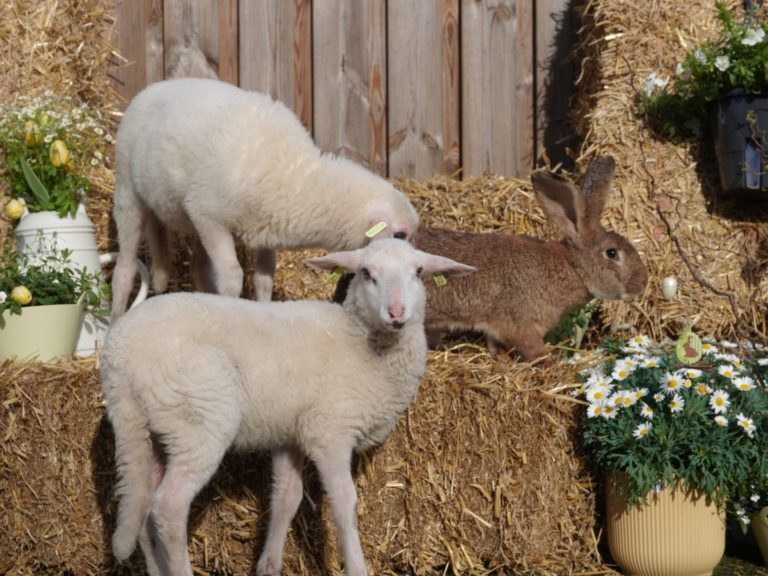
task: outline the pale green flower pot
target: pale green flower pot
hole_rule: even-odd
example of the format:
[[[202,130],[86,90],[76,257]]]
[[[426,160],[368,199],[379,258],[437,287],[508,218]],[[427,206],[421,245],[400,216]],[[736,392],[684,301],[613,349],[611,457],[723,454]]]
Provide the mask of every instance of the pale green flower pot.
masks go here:
[[[39,361],[43,362],[72,355],[77,344],[84,315],[84,300],[76,304],[69,304],[23,307],[21,315],[12,314],[7,310],[0,318],[0,362],[13,358],[19,361]]]
[[[750,523],[752,527],[752,531],[760,550],[765,564],[768,565],[768,506],[766,506],[753,516]]]

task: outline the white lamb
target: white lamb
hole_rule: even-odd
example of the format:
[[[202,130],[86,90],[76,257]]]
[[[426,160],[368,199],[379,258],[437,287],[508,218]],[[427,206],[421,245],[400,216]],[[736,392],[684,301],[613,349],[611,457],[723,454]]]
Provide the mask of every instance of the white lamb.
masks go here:
[[[131,310],[110,328],[101,357],[101,374],[109,417],[115,432],[119,504],[112,551],[121,562],[130,556],[138,538],[151,574],[193,576],[187,552],[187,518],[192,499],[211,478],[228,448],[272,450],[274,483],[266,544],[257,565],[257,574],[280,574],[284,544],[290,523],[302,499],[302,467],[305,454],[315,463],[331,504],[348,576],[367,574],[357,529],[356,494],[351,471],[352,452],[382,443],[414,396],[425,367],[427,349],[424,332],[425,291],[420,278],[436,273],[454,276],[470,274],[475,268],[417,250],[404,240],[381,238],[358,250],[335,253],[306,261],[313,267],[334,271],[339,266],[357,272],[343,306],[323,301],[259,302],[199,293],[178,293],[156,297]]]
[[[216,79],[180,78],[153,83],[136,96],[126,110],[118,130],[116,148],[116,182],[113,214],[117,229],[119,255],[113,275],[113,319],[124,313],[135,273],[135,260],[144,234],[150,248],[153,289],[165,292],[170,274],[169,229],[192,235],[198,242],[193,260],[193,279],[196,289],[238,297],[242,291],[243,273],[234,248],[236,237],[255,250],[254,282],[257,300],[271,300],[275,263],[275,250],[317,247],[332,250],[348,250],[362,247],[383,226],[377,237],[412,238],[418,226],[418,215],[406,196],[385,179],[347,159],[321,153],[300,121],[286,106],[264,94],[246,91]]]

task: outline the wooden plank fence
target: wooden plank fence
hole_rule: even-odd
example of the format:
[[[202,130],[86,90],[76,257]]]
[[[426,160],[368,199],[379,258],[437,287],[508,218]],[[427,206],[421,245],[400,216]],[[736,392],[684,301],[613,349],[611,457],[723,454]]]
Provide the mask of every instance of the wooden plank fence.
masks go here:
[[[115,39],[121,58],[112,72],[117,89],[127,102],[145,85],[164,78],[178,46],[200,51],[218,77],[244,88],[268,93],[295,110],[322,150],[347,156],[385,176],[427,178],[437,173],[479,175],[488,172],[501,175],[525,177],[543,153],[555,162],[565,160],[565,149],[574,142],[566,125],[574,67],[567,59],[575,30],[572,0],[120,0],[115,9]]]

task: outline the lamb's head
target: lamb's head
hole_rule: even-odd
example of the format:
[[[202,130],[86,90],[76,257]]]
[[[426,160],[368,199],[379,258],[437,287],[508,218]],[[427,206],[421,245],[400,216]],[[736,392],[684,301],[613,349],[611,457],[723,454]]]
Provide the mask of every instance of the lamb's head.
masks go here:
[[[352,306],[363,316],[366,323],[375,330],[398,331],[410,323],[422,323],[424,318],[425,292],[422,280],[436,274],[447,276],[463,276],[475,271],[474,267],[462,264],[445,257],[430,254],[417,250],[408,241],[392,238],[384,238],[373,241],[365,247],[357,250],[332,253],[326,256],[307,260],[307,264],[320,269],[331,270],[342,268],[355,274],[344,306]]]
[[[367,216],[367,227],[365,233],[367,237],[372,239],[393,238],[403,239],[413,242],[419,223],[418,213],[410,202],[405,194],[398,190],[388,182],[382,180],[382,196],[368,202],[366,206]]]

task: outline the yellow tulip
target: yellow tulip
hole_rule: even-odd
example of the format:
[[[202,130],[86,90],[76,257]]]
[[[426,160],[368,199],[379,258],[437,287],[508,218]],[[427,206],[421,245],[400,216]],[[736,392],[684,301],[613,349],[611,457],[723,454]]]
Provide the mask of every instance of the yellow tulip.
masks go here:
[[[22,306],[24,306],[30,303],[32,299],[32,295],[28,288],[22,285],[13,288],[10,296],[12,300]]]
[[[33,146],[39,144],[43,141],[43,135],[38,124],[30,120],[25,123],[25,143],[30,146]]]
[[[23,215],[24,207],[24,203],[16,199],[10,199],[6,204],[4,210],[5,214],[9,219],[14,220],[18,220]]]
[[[61,140],[54,140],[51,145],[49,152],[50,163],[55,167],[59,167],[67,164],[69,159],[69,152],[65,143]]]

